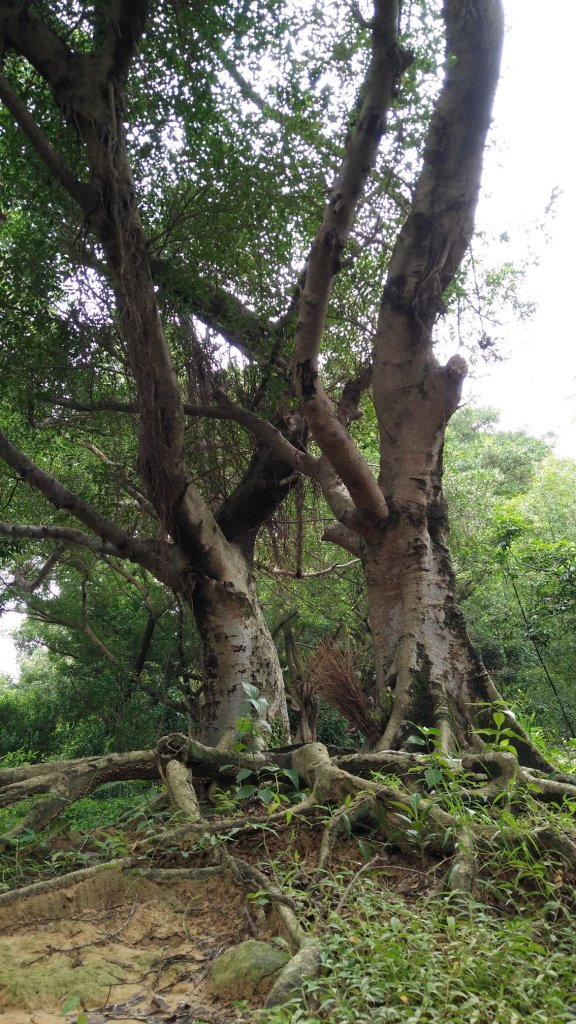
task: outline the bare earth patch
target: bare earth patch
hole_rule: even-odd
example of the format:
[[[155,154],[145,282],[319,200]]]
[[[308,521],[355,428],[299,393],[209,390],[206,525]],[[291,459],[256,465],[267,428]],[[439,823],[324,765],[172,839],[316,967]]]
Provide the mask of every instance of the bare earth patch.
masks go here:
[[[85,1009],[91,1022],[177,1019],[182,1018],[223,1022],[233,1020],[236,1012],[210,991],[207,976],[211,962],[225,947],[251,935],[240,890],[223,878],[158,883],[112,869],[65,890],[29,897],[0,910],[0,1024],[62,1024],[62,1009],[72,1001],[75,1005],[63,1019],[73,1020]]]

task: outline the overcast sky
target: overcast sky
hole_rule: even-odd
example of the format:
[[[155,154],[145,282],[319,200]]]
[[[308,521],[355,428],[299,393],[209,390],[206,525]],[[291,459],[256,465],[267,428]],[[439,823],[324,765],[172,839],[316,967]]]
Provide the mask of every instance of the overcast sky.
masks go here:
[[[572,277],[572,250],[576,233],[576,179],[569,124],[573,124],[574,66],[573,48],[576,37],[576,0],[548,0],[544,9],[540,0],[504,0],[508,26],[500,86],[495,107],[494,144],[488,151],[485,163],[485,193],[479,209],[478,225],[498,236],[507,232],[511,242],[494,247],[494,261],[521,259],[528,249],[537,249],[539,263],[529,271],[525,294],[539,305],[530,323],[508,324],[504,330],[506,350],[512,353],[505,363],[476,366],[465,395],[480,404],[496,406],[502,410],[501,425],[508,430],[524,428],[540,437],[550,431],[557,435],[556,454],[576,458],[576,336],[573,297],[576,290]],[[0,671],[13,672],[15,665],[14,647],[3,638],[17,620],[11,613],[0,620]],[[552,216],[543,217],[554,189],[561,190]]]
[[[538,304],[537,312],[529,323],[511,324],[506,331],[506,347],[512,355],[505,363],[476,368],[477,379],[470,381],[468,393],[481,403],[502,408],[501,424],[507,428],[523,428],[539,436],[551,431],[557,434],[556,454],[576,458],[576,335],[573,301],[574,290],[572,253],[576,228],[576,180],[572,138],[574,83],[574,40],[576,36],[576,3],[572,0],[548,0],[544,8],[539,0],[504,0],[508,27],[505,45],[502,75],[494,112],[495,145],[487,153],[485,163],[485,194],[479,209],[478,223],[499,235],[507,231],[511,242],[495,251],[496,259],[521,258],[528,249],[537,249],[539,264],[528,271],[525,294]],[[554,189],[561,190],[552,215],[543,217]]]

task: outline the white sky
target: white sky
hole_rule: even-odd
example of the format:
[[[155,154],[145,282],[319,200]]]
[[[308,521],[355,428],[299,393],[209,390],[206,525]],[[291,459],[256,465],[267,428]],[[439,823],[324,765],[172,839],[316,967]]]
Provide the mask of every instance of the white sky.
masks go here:
[[[571,142],[574,87],[574,41],[576,37],[576,0],[547,0],[544,11],[540,0],[505,0],[508,29],[505,46],[502,75],[495,107],[494,125],[496,144],[486,153],[483,198],[479,209],[478,226],[497,235],[508,232],[510,243],[494,249],[493,262],[522,258],[528,248],[538,249],[539,263],[528,272],[527,296],[539,305],[532,321],[506,327],[506,347],[512,354],[505,363],[476,366],[464,396],[480,404],[501,408],[501,425],[506,429],[522,429],[539,437],[551,431],[557,435],[556,454],[576,458],[576,330],[573,310],[572,249],[576,235],[576,171]],[[17,624],[17,617],[12,612],[0,619],[0,672],[14,673],[16,666],[15,648],[7,635]],[[537,229],[555,187],[561,190],[553,219],[547,218],[544,232]]]
[[[540,0],[504,0],[508,27],[502,73],[494,114],[494,126],[497,143],[486,155],[484,176],[485,196],[479,208],[478,224],[498,235],[507,231],[512,241],[495,252],[495,260],[521,257],[530,248],[537,248],[539,264],[528,271],[526,295],[539,306],[531,322],[511,325],[505,337],[512,356],[507,362],[474,369],[478,378],[469,382],[468,395],[478,402],[502,409],[501,424],[506,429],[524,428],[538,437],[552,430],[557,436],[556,455],[576,457],[576,333],[573,309],[572,252],[576,230],[576,164],[569,125],[573,123],[574,67],[573,47],[576,36],[576,3],[572,0],[548,0],[544,12]],[[556,187],[561,190],[553,218],[546,218],[544,230],[535,230]]]

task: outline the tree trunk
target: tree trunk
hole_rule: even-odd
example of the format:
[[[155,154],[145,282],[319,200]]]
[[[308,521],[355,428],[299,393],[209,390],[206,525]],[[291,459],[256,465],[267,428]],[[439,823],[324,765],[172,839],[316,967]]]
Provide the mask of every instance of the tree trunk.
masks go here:
[[[198,578],[192,597],[192,607],[202,643],[204,687],[204,712],[201,733],[205,743],[229,745],[234,737],[237,719],[242,716],[247,696],[242,684],[247,683],[257,688],[268,703],[265,717],[281,741],[289,741],[289,730],[284,683],[277,650],[260,608],[250,570],[239,551],[238,557],[226,580],[220,581],[206,577]]]
[[[454,357],[442,368],[428,351],[412,346],[413,357],[403,358],[400,373],[393,359],[395,344],[388,345],[388,357],[374,367],[373,394],[380,430],[381,480],[386,482],[385,498],[391,514],[381,536],[362,540],[361,544],[376,665],[376,700],[382,723],[382,737],[376,749],[397,749],[408,746],[407,740],[424,726],[431,744],[445,753],[478,749],[483,745],[476,729],[494,729],[493,712],[501,707],[505,714],[504,727],[515,733],[512,740],[525,764],[543,768],[533,745],[526,743],[474,649],[454,597],[455,583],[448,545],[448,517],[442,490],[442,451],[446,424],[458,404],[466,364],[460,356]]]
[[[386,532],[380,545],[367,545],[363,560],[367,584],[370,623],[373,636],[376,667],[376,696],[378,706],[387,722],[378,749],[399,749],[421,726],[439,731],[434,735],[439,747],[447,753],[471,745],[470,723],[477,717],[474,705],[488,699],[483,672],[469,642],[462,619],[455,606],[449,556],[444,546],[430,531],[427,523],[415,524],[408,512],[403,512]]]

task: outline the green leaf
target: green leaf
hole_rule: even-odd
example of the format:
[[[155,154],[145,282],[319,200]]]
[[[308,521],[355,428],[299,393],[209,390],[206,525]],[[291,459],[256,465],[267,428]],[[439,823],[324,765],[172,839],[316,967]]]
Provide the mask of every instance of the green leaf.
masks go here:
[[[411,794],[407,802],[414,812],[416,812],[422,800],[422,795],[416,792]]]
[[[263,717],[266,713],[269,707],[269,703],[267,699],[263,697],[258,698],[250,701],[251,704],[258,717]]]
[[[254,785],[245,785],[236,790],[235,796],[238,800],[242,800],[247,799],[255,795],[258,791],[258,787]]]
[[[443,777],[443,773],[440,769],[436,768],[428,768],[424,773],[424,777],[427,785],[431,788],[435,786],[441,781]]]
[[[265,805],[269,805],[275,796],[274,791],[269,788],[265,788],[257,791],[259,797]]]
[[[239,771],[236,776],[236,783],[239,784],[247,778],[254,774],[252,770],[245,768]]]
[[[283,769],[282,774],[286,776],[292,783],[295,790],[299,790],[300,786],[300,782],[298,773],[295,769],[287,768],[288,769]]]
[[[68,1013],[76,1009],[80,1004],[80,996],[74,996],[67,1000],[67,1001],[61,1009],[60,1012],[60,1016],[63,1016]]]
[[[499,727],[505,722],[506,717],[504,713],[500,711],[493,713],[493,720],[496,726]]]
[[[255,686],[251,684],[247,683],[242,683],[242,688],[249,699],[256,701],[260,698],[260,690]]]
[[[420,746],[427,746],[427,741],[422,736],[413,734],[408,737],[407,743]]]

